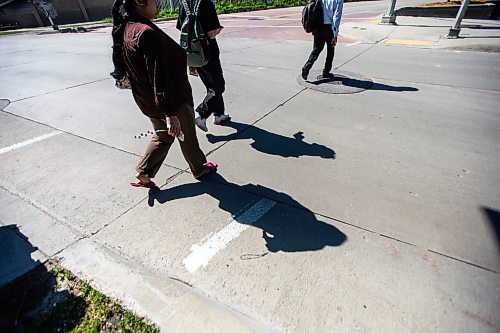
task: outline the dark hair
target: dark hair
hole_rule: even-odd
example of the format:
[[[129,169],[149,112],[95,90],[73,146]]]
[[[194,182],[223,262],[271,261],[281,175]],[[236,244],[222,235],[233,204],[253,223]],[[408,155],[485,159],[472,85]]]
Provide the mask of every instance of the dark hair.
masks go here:
[[[114,71],[110,75],[117,80],[121,79],[125,76],[126,72],[125,64],[123,58],[122,51],[124,36],[124,29],[126,24],[131,17],[132,11],[131,0],[115,0],[113,4],[112,11],[113,25],[112,34],[113,44],[112,59],[114,66]]]

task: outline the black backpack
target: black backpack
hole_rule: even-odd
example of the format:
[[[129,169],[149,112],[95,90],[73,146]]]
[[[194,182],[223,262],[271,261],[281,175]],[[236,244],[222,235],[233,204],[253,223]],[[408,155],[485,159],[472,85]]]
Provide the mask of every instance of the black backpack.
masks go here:
[[[180,46],[187,52],[187,64],[191,67],[201,67],[207,64],[209,60],[205,49],[207,45],[207,39],[197,15],[200,6],[201,0],[193,0],[193,11],[189,6],[186,0],[182,0],[182,4],[186,13],[186,17],[181,27]]]
[[[304,29],[308,34],[314,31],[321,25],[323,21],[323,12],[321,0],[310,0],[308,4],[303,8],[302,15],[302,24]]]

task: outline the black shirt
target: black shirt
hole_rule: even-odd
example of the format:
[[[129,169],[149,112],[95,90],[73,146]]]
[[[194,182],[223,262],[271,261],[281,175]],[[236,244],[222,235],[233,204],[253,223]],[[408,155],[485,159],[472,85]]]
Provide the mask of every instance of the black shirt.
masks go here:
[[[205,34],[210,31],[218,29],[223,27],[220,25],[214,4],[211,0],[198,0],[201,1],[198,12],[198,18]],[[186,17],[186,13],[182,1],[180,1],[180,5],[179,14],[176,27],[179,31]],[[185,0],[190,8],[193,8],[194,0]]]

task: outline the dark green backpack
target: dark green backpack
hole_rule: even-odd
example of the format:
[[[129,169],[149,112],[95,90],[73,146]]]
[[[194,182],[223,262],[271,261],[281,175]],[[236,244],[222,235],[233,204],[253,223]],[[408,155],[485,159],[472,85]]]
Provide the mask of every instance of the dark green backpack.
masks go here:
[[[207,43],[207,39],[199,20],[198,16],[197,16],[201,0],[193,0],[194,2],[193,11],[189,6],[186,0],[181,0],[186,13],[186,17],[181,27],[180,46],[187,52],[187,64],[191,67],[201,67],[207,64],[209,59],[206,54],[205,48]]]

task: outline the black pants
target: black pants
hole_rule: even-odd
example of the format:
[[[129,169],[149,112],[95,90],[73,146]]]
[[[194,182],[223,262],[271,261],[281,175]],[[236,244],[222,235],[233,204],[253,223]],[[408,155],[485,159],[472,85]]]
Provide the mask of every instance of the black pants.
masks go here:
[[[219,116],[224,114],[225,109],[223,97],[222,95],[225,90],[225,82],[220,61],[220,53],[218,45],[215,39],[211,39],[207,47],[209,62],[205,66],[197,68],[198,74],[205,86],[208,94],[196,109],[196,110],[202,118],[207,118],[212,114]]]
[[[313,49],[304,67],[308,70],[310,70],[322,51],[326,43],[327,49],[327,54],[325,64],[323,71],[324,74],[331,72],[333,61],[335,48],[332,46],[331,42],[334,36],[331,24],[324,24],[313,33],[314,37]]]

